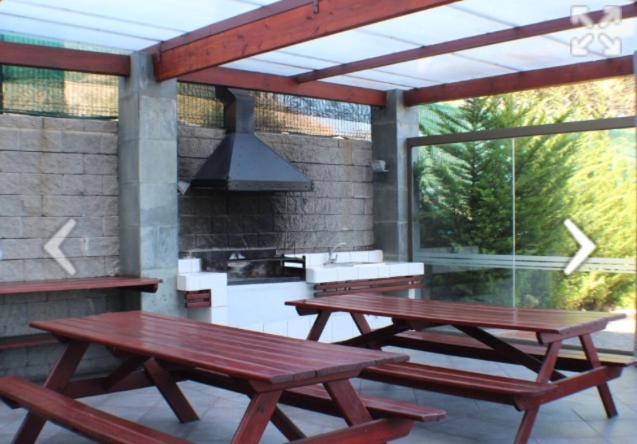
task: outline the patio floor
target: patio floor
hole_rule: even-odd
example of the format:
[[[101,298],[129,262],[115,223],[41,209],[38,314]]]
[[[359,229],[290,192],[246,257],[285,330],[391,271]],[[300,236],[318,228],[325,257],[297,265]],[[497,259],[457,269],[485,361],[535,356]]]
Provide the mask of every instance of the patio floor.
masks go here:
[[[199,422],[180,425],[167,405],[155,389],[145,389],[114,395],[95,397],[85,400],[90,404],[123,417],[198,443],[228,443],[247,405],[247,397],[222,390],[186,381],[180,385],[202,418]],[[637,368],[628,368],[620,379],[610,382],[620,415],[612,420],[606,420],[596,390],[591,390],[548,404],[542,408],[532,435],[531,443],[576,443],[581,444],[630,442],[637,433]],[[448,411],[448,419],[440,423],[430,424],[417,424],[411,434],[396,443],[512,443],[521,415],[512,407],[454,397],[371,382],[357,380],[356,385],[363,393],[408,401],[442,408]],[[483,371],[527,378],[532,373],[519,367],[460,358],[450,358],[426,353],[412,352],[413,360],[479,371]],[[308,434],[315,434],[344,426],[342,420],[290,407],[283,407],[292,419]],[[0,408],[0,442],[9,442],[25,413],[21,410],[11,410],[3,404]],[[38,442],[49,444],[70,444],[91,442],[48,423]],[[286,439],[270,424],[264,437],[263,443],[281,443]]]

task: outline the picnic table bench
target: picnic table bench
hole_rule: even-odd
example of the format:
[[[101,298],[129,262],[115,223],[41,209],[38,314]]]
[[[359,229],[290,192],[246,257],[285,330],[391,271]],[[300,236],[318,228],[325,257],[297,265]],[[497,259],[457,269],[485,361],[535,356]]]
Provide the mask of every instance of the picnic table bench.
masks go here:
[[[250,402],[233,438],[234,443],[255,443],[259,441],[267,424],[271,422],[290,440],[305,442],[358,442],[356,436],[365,429],[366,442],[379,443],[407,435],[416,421],[440,420],[446,414],[440,410],[373,398],[362,399],[350,384],[350,378],[359,376],[365,368],[408,360],[407,355],[312,342],[141,312],[120,312],[93,316],[31,323],[33,327],[50,332],[66,343],[66,349],[44,384],[43,398],[54,392],[60,402],[67,400],[80,404],[78,411],[86,408],[73,398],[114,392],[155,385],[180,421],[185,422],[197,420],[198,415],[176,383],[180,380],[189,379],[236,390],[248,395]],[[344,418],[351,427],[308,438],[278,407],[279,403],[298,404],[300,398],[307,401],[310,408],[326,411]],[[16,443],[33,443],[49,418],[77,431],[73,418],[60,417],[56,410],[38,409],[24,396],[0,384],[0,396],[31,410],[24,420],[15,438]],[[121,360],[121,365],[108,376],[76,380],[71,380],[90,343],[104,346]],[[129,424],[112,420],[121,427],[127,428]],[[107,423],[111,420],[102,414],[102,419]],[[89,432],[96,433],[91,425]]]
[[[436,333],[421,331],[435,326],[453,326],[466,336],[450,345],[451,354],[472,357],[479,355],[485,359],[522,365],[538,373],[534,381],[408,362],[387,364],[367,369],[360,376],[368,379],[477,399],[513,405],[524,414],[515,439],[516,443],[527,443],[541,405],[591,387],[597,387],[608,417],[616,416],[617,411],[607,384],[609,380],[620,376],[624,366],[635,362],[630,359],[615,360],[612,366],[601,361],[591,338],[591,333],[604,329],[609,321],[622,318],[620,314],[510,308],[425,300],[413,300],[365,293],[323,297],[289,302],[301,315],[318,314],[307,338],[318,341],[332,312],[345,312],[352,315],[362,335],[340,343],[369,348],[380,348],[386,345],[398,345],[446,353],[451,340],[439,344],[435,343]],[[509,343],[487,331],[488,328],[533,332],[541,345],[532,350]],[[386,316],[392,319],[391,325],[373,331],[364,321],[364,315]],[[569,350],[560,358],[563,340],[579,337],[583,349],[582,354],[576,357]],[[571,377],[560,372],[560,366],[579,372]]]

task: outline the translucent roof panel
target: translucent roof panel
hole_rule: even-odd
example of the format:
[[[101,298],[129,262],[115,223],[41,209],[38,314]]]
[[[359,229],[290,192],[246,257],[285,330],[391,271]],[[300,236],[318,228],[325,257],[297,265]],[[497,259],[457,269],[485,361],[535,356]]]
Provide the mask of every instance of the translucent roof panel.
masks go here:
[[[569,16],[574,0],[465,0],[302,43],[223,65],[231,68],[286,76],[420,47]],[[85,45],[128,53],[272,3],[276,0],[66,0],[0,0],[0,33],[11,33],[64,42],[71,47]],[[579,29],[463,51],[325,79],[337,83],[383,90],[420,87],[589,61],[631,54],[637,49],[637,19],[626,19],[619,25],[612,24],[602,29]],[[607,4],[624,5],[632,3],[628,0],[588,0],[580,3],[591,11],[603,9]],[[575,57],[571,51],[571,41],[592,33],[592,41],[588,43],[584,54]],[[618,53],[607,50],[619,38]]]
[[[468,12],[512,25],[525,25],[558,18],[571,16],[571,6],[580,5],[588,7],[590,11],[601,10],[607,5],[624,5],[633,3],[629,0],[587,0],[583,1],[563,0],[534,0],[530,2],[526,0],[464,0],[451,5],[450,7]]]
[[[156,43],[257,8],[260,4],[255,1],[233,0],[181,0],[177,2],[172,0],[107,0],[5,0],[0,2],[0,33],[15,33],[65,42],[88,44],[130,51],[143,49]]]

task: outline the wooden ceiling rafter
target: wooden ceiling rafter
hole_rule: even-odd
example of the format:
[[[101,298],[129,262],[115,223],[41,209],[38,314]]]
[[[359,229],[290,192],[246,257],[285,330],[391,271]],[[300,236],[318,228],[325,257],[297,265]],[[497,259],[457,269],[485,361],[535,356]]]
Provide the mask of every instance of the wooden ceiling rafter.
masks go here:
[[[469,80],[409,90],[404,93],[404,104],[410,106],[452,100],[495,95],[589,81],[632,74],[634,70],[632,55],[609,59],[520,72],[490,77]]]
[[[451,3],[458,0],[376,0],[372,2],[364,0],[283,0],[268,6],[281,8],[273,14],[271,9],[260,9],[247,19],[245,15],[235,17],[236,24],[230,27],[226,25],[213,25],[189,33],[195,37],[180,36],[162,43],[155,49],[155,77],[160,81],[179,77],[205,69],[218,66],[249,57],[390,19]]]

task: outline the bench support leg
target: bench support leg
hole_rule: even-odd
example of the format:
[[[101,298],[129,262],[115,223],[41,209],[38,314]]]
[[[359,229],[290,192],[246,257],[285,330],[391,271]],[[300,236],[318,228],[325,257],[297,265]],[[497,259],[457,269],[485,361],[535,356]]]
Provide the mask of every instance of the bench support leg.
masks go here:
[[[318,341],[330,317],[331,313],[326,311],[320,311],[307,337],[307,340],[314,341]]]
[[[45,387],[58,392],[63,392],[77,368],[88,347],[88,343],[72,341],[74,342],[69,342],[61,358],[56,363],[44,384]],[[14,439],[14,444],[31,444],[35,442],[47,420],[28,412],[22,423]]]
[[[191,422],[199,419],[197,414],[192,407],[181,391],[170,373],[163,368],[156,360],[151,358],[144,363],[144,368],[148,376],[154,383],[181,423]]]
[[[538,408],[535,409],[524,411],[524,415],[516,435],[514,443],[517,444],[526,444],[531,434],[532,429],[538,414]]]
[[[613,398],[608,385],[606,381],[602,381],[597,387],[601,399],[608,418],[612,418],[618,414]],[[601,367],[601,363],[590,334],[580,336],[580,341],[588,360],[593,368]]]
[[[249,405],[233,437],[232,444],[257,444],[261,438],[269,421],[270,421],[277,406],[277,403],[282,393],[281,391],[274,391],[272,392],[258,393],[253,396]]]

